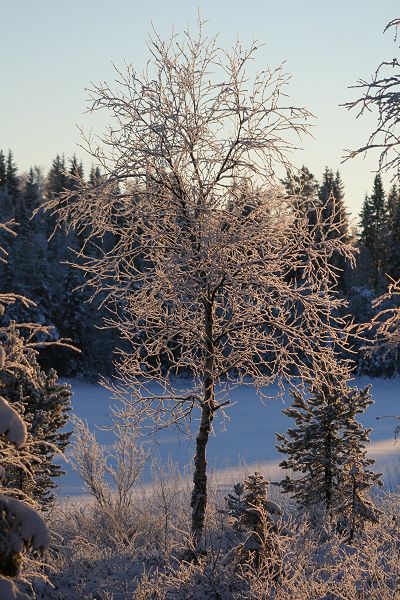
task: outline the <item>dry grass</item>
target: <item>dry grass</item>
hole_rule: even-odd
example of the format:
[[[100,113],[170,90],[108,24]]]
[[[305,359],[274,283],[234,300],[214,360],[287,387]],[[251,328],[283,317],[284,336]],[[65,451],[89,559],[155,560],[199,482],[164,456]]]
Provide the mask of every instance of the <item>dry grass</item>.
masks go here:
[[[246,534],[231,525],[222,510],[224,503],[220,480],[212,482],[207,520],[206,537],[207,552],[196,561],[189,562],[182,559],[188,546],[190,521],[187,509],[190,496],[190,480],[182,477],[171,467],[167,472],[159,471],[151,487],[136,491],[128,511],[124,514],[113,512],[113,504],[102,508],[96,501],[75,504],[71,503],[58,506],[51,516],[53,542],[47,561],[46,572],[55,589],[34,578],[32,597],[55,600],[202,600],[391,600],[400,597],[400,497],[398,493],[388,494],[379,501],[383,511],[379,526],[367,529],[351,546],[326,528],[317,532],[313,531],[306,522],[292,514],[290,526],[294,535],[282,538],[281,545],[283,559],[278,576],[271,576],[271,563],[264,558],[256,566],[250,555],[245,560],[238,550]],[[288,503],[285,508],[287,521],[291,510]]]

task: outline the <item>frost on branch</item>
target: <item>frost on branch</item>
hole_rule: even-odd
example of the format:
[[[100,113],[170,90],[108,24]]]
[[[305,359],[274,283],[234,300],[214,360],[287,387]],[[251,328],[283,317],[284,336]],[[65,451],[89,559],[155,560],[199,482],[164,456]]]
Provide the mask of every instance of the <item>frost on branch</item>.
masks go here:
[[[192,503],[192,528],[196,547],[202,538],[207,500],[206,448],[215,415],[229,404],[231,389],[240,384],[253,384],[261,394],[272,381],[299,383],[318,366],[317,356],[329,345],[345,346],[348,332],[341,310],[344,302],[331,290],[340,273],[332,257],[340,255],[352,261],[352,252],[342,234],[335,204],[328,216],[316,207],[313,223],[309,224],[299,198],[288,197],[279,184],[279,170],[292,168],[289,155],[308,128],[309,111],[291,104],[285,93],[289,77],[282,68],[266,68],[251,78],[248,67],[257,51],[256,43],[247,49],[238,44],[227,53],[205,35],[201,22],[198,33],[164,42],[155,34],[150,42],[151,60],[145,73],[139,75],[132,66],[118,73],[115,85],[100,84],[91,90],[92,110],[107,110],[113,123],[95,147],[90,139],[85,140],[89,154],[101,167],[104,176],[90,184],[77,177],[74,191],[47,202],[60,223],[76,230],[85,241],[77,261],[91,290],[109,308],[107,325],[118,329],[124,341],[117,365],[118,378],[112,391],[125,402],[125,410],[158,428],[173,425],[186,429],[199,411]],[[190,375],[182,386],[175,375],[184,373]],[[107,247],[99,248],[98,239],[108,239]]]
[[[372,353],[376,351],[382,351],[386,354],[393,353],[397,356],[400,348],[400,280],[396,281],[392,279],[387,292],[375,300],[373,307],[381,309],[371,322],[370,327],[375,332],[374,341],[371,348],[367,349]]]
[[[379,151],[379,169],[393,172],[392,180],[400,181],[400,141],[399,134],[400,104],[399,100],[400,92],[400,66],[399,57],[392,58],[394,59],[382,61],[369,81],[361,79],[352,88],[360,89],[362,93],[360,97],[343,105],[349,109],[356,109],[358,117],[376,110],[378,114],[376,126],[363,146],[357,149],[347,151],[346,160],[367,152],[371,150]],[[387,24],[385,31],[395,29],[395,41],[397,41],[398,29],[400,25],[400,19],[396,18]]]

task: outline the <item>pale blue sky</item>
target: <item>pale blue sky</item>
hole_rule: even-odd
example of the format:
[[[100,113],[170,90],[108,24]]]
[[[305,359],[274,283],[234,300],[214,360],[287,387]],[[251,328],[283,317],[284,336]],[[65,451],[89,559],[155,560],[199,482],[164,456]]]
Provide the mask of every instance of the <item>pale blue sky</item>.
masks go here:
[[[355,120],[355,115],[338,106],[356,95],[346,88],[360,77],[370,77],[380,60],[397,55],[392,33],[382,33],[387,21],[399,16],[399,0],[339,0],[327,2],[320,0],[263,0],[232,1],[224,0],[170,1],[102,0],[0,0],[0,149],[13,149],[19,169],[25,170],[35,163],[47,169],[57,153],[84,155],[77,146],[79,135],[76,125],[102,127],[101,119],[92,120],[85,115],[85,89],[92,82],[113,80],[112,62],[122,66],[124,59],[141,69],[148,57],[146,39],[152,23],[163,36],[167,36],[173,26],[179,32],[190,22],[194,22],[199,8],[202,17],[208,19],[208,33],[219,33],[221,45],[230,46],[238,36],[244,44],[254,39],[265,44],[258,52],[256,66],[260,69],[267,65],[275,66],[284,60],[293,79],[288,91],[293,102],[306,107],[317,116],[313,133],[315,140],[304,139],[303,151],[295,157],[299,165],[304,163],[319,177],[325,165],[340,169],[345,183],[347,204],[353,213],[358,213],[366,190],[371,187],[376,158],[360,159],[340,165],[343,149],[361,145],[374,123],[373,119]]]

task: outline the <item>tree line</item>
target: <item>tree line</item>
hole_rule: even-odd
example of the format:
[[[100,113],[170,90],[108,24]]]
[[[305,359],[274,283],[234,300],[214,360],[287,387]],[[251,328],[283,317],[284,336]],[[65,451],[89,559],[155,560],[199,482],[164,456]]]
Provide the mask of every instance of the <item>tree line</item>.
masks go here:
[[[8,307],[7,318],[18,322],[30,320],[53,327],[53,337],[69,338],[80,351],[46,349],[41,359],[43,366],[54,366],[62,376],[84,375],[89,378],[113,373],[112,355],[118,338],[114,332],[100,328],[107,312],[101,308],[101,298],[91,304],[89,292],[85,288],[85,272],[71,265],[85,240],[85,233],[66,232],[58,227],[55,218],[48,212],[39,210],[44,202],[51,200],[66,191],[74,191],[78,177],[84,176],[82,164],[75,156],[67,162],[62,154],[56,156],[47,174],[37,167],[32,167],[29,172],[20,174],[11,151],[0,151],[0,222],[15,220],[18,225],[18,236],[9,238],[6,243],[7,261],[0,265],[0,291],[18,293],[32,299],[36,306],[27,308],[19,304]],[[400,191],[395,184],[386,192],[379,172],[373,179],[370,193],[366,194],[357,225],[351,224],[345,201],[345,187],[339,172],[326,167],[320,180],[305,165],[296,174],[289,173],[282,182],[287,193],[300,199],[299,208],[311,227],[316,224],[318,210],[324,222],[331,214],[340,226],[327,235],[341,237],[357,250],[355,264],[351,265],[337,252],[330,261],[338,276],[332,283],[333,290],[348,303],[347,310],[356,323],[369,323],[377,313],[374,303],[387,289],[391,281],[400,278]],[[374,376],[393,376],[400,367],[397,351],[388,355],[377,351],[372,354],[361,351],[365,343],[356,341],[354,359],[358,373]],[[102,177],[99,167],[93,167],[87,179],[88,185],[95,185]],[[98,240],[99,247],[112,247],[116,237],[111,235],[105,240]],[[390,308],[394,300],[389,298],[383,308]]]
[[[63,191],[74,189],[76,176],[83,176],[83,167],[74,156],[69,162],[62,155],[57,155],[46,175],[37,167],[33,167],[27,172],[20,175],[11,150],[6,154],[0,150],[0,222],[16,221],[18,236],[8,236],[4,241],[4,256],[8,258],[0,267],[0,292],[13,292],[29,298],[36,304],[27,307],[18,302],[8,307],[4,318],[6,322],[35,322],[51,327],[53,340],[63,337],[71,339],[80,352],[59,348],[56,353],[52,347],[45,348],[41,354],[41,363],[46,368],[53,367],[63,376],[83,375],[89,378],[96,377],[100,372],[109,376],[112,372],[112,353],[115,342],[112,333],[100,329],[104,313],[96,303],[90,305],[88,291],[81,289],[85,277],[82,271],[72,267],[69,263],[79,248],[82,241],[76,233],[67,233],[58,228],[51,214],[40,210],[44,201],[54,198]],[[88,180],[92,183],[100,176],[99,169],[92,168]]]

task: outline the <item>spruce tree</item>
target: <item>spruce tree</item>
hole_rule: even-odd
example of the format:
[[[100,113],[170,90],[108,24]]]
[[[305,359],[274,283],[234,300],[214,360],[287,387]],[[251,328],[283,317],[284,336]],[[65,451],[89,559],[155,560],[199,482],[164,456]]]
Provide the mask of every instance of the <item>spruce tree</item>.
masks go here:
[[[287,190],[288,195],[300,198],[303,200],[301,206],[303,206],[305,211],[313,209],[318,199],[318,192],[319,186],[315,176],[311,173],[307,167],[303,165],[298,173],[287,173],[287,177],[282,182]]]
[[[53,463],[58,451],[64,451],[71,433],[62,431],[68,419],[71,393],[69,385],[59,383],[55,371],[43,372],[38,363],[38,352],[32,345],[32,338],[28,344],[15,323],[0,327],[0,347],[3,358],[0,374],[0,395],[23,419],[27,428],[27,442],[21,450],[18,463],[3,460],[9,453],[9,442],[0,439],[0,455],[5,472],[4,476],[3,487],[19,491],[21,498],[31,498],[44,508],[49,506],[54,497],[52,491],[56,485],[54,479],[63,473],[59,465]],[[43,336],[38,327],[39,337]]]
[[[298,173],[287,172],[287,177],[282,182],[286,189],[287,194],[290,196],[294,206],[294,209],[298,219],[302,219],[306,228],[307,226],[311,232],[315,226],[317,215],[317,207],[319,203],[318,196],[319,185],[315,177],[304,164]],[[292,269],[288,274],[288,279],[297,281],[300,283],[302,279],[302,268]]]
[[[4,154],[2,150],[0,150],[0,192],[4,190],[6,186],[6,163]]]
[[[20,303],[15,304],[7,309],[8,320],[15,320],[19,322],[28,322],[33,321],[48,325],[50,324],[49,310],[50,306],[50,294],[48,270],[46,233],[43,228],[42,215],[38,215],[33,219],[33,211],[40,206],[42,199],[39,184],[40,173],[36,172],[31,168],[29,172],[23,189],[21,193],[18,214],[17,236],[9,245],[7,265],[4,270],[7,289],[32,299],[36,305],[27,307]]]
[[[101,183],[102,177],[101,172],[99,167],[97,165],[96,167],[92,166],[89,176],[88,183],[93,186],[99,185]]]
[[[3,152],[0,152],[0,222],[6,222],[16,218],[17,211],[18,207],[19,189],[20,182],[19,181],[18,171],[13,158],[12,152],[9,151],[6,159]]]
[[[46,185],[46,195],[48,199],[55,197],[67,188],[67,180],[65,160],[64,156],[57,154],[55,158],[52,163],[51,167],[47,176]]]
[[[387,261],[386,253],[387,231],[387,208],[382,179],[380,173],[375,176],[372,192],[370,196],[366,195],[361,213],[360,225],[361,229],[360,234],[360,244],[367,250],[370,264],[368,285],[376,292],[382,291],[385,287],[386,282],[385,277]]]
[[[318,194],[320,207],[322,208],[324,220],[333,218],[333,227],[327,232],[330,239],[341,239],[347,243],[350,238],[348,226],[348,214],[344,202],[344,186],[339,171],[334,174],[332,170],[326,167],[322,177],[322,182]],[[339,293],[346,296],[346,284],[345,277],[346,261],[339,253],[335,253],[332,257],[331,263],[333,268],[338,272],[339,276],[335,287]]]
[[[246,541],[241,545],[240,550],[246,559],[251,555],[256,564],[260,564],[262,558],[265,566],[269,565],[270,572],[276,575],[279,569],[281,556],[280,533],[285,534],[288,530],[284,528],[278,519],[282,514],[282,509],[278,504],[268,499],[268,490],[270,483],[258,471],[248,476],[243,484],[235,484],[234,493],[230,493],[226,499],[228,508],[228,513],[232,521],[238,528],[249,532]]]
[[[294,420],[296,426],[283,435],[277,434],[278,450],[287,456],[280,464],[283,469],[292,471],[279,484],[283,492],[291,495],[301,509],[314,516],[323,513],[342,531],[349,531],[353,524],[354,511],[350,510],[354,497],[354,471],[352,467],[357,466],[357,481],[362,481],[362,494],[360,486],[360,498],[365,496],[372,486],[380,483],[380,474],[373,473],[369,468],[375,461],[366,457],[366,448],[371,430],[363,427],[357,420],[357,415],[362,413],[373,403],[370,393],[370,385],[363,389],[349,386],[349,370],[347,365],[334,363],[327,366],[326,382],[313,381],[308,385],[308,398],[299,391],[292,392],[293,404],[282,412]],[[357,523],[358,527],[363,519],[360,510]],[[365,505],[370,502],[365,498]],[[371,503],[371,511],[375,511]],[[364,516],[367,520],[367,510]]]
[[[6,170],[6,184],[7,190],[11,198],[16,202],[19,195],[19,183],[18,170],[13,158],[12,150],[9,150],[7,159]]]
[[[387,200],[388,218],[387,260],[387,274],[393,279],[397,281],[400,277],[400,192],[395,184],[389,192]]]

